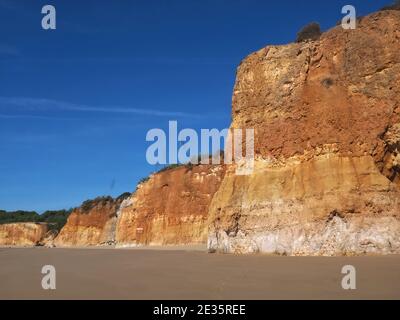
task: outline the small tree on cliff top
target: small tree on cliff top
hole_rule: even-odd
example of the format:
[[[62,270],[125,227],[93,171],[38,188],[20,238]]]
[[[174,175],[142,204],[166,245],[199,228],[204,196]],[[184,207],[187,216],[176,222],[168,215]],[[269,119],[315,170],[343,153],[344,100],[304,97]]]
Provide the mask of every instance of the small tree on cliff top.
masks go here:
[[[309,40],[313,40],[314,41],[319,39],[322,33],[321,32],[320,26],[317,22],[312,22],[304,27],[298,32],[296,42],[301,42]]]

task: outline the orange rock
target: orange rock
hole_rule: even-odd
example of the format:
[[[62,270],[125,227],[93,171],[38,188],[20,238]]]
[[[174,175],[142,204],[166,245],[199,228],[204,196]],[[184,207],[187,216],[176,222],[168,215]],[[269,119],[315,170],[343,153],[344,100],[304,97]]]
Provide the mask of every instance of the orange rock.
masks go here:
[[[189,244],[201,244],[207,242],[207,219],[209,206],[212,198],[219,186],[224,174],[223,166],[203,165],[189,167],[184,166],[151,175],[149,180],[139,185],[137,191],[121,207],[119,215],[116,233],[117,246],[158,245]]]
[[[237,253],[260,252],[299,255],[330,255],[376,253],[400,253],[400,225],[399,156],[400,136],[399,132],[400,112],[400,11],[382,11],[360,19],[356,30],[345,30],[338,26],[323,34],[319,40],[264,48],[246,58],[238,68],[232,107],[232,128],[255,128],[255,172],[247,177],[236,176],[232,167],[228,169],[223,181],[210,206],[209,249]]]
[[[82,206],[74,210],[69,217],[67,222],[53,242],[54,245],[59,247],[78,246],[89,246],[114,244],[115,240],[115,226],[117,219],[117,212],[121,203],[125,199],[122,197],[114,199],[110,197],[103,197],[93,200],[84,202]]]
[[[48,227],[47,224],[41,223],[12,223],[8,224],[0,224],[0,245],[4,245],[6,246],[10,245],[15,246],[32,246],[39,245],[46,235],[48,231]]]

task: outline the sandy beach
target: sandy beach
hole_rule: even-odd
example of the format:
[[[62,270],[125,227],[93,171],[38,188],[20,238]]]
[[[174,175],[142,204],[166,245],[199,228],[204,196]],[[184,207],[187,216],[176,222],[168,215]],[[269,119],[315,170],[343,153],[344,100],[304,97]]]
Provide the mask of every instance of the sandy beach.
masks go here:
[[[334,257],[286,257],[259,255],[237,256],[233,255],[211,254],[192,248],[185,249],[181,247],[167,250],[151,249],[91,249],[27,248],[0,248],[0,299],[400,299],[400,256]],[[357,269],[357,289],[348,291],[341,289],[342,266],[352,264]],[[42,275],[41,268],[45,265],[53,265],[56,269],[56,290],[43,290],[41,286]]]

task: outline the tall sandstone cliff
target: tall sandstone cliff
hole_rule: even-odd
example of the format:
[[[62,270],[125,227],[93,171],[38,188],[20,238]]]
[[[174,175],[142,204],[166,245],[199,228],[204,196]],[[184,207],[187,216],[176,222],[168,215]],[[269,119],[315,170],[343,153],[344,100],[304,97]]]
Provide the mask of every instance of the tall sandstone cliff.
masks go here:
[[[184,166],[164,171],[150,176],[149,180],[139,185],[135,193],[122,204],[119,214],[116,234],[117,246],[160,245],[191,244],[205,244],[207,240],[207,234],[208,228],[207,221],[210,203],[222,180],[225,170],[223,166],[203,165],[189,167]]]
[[[39,223],[11,223],[7,224],[0,224],[0,245],[5,246],[33,246],[41,244],[47,235],[48,231],[48,227],[47,224]]]
[[[239,66],[233,95],[232,128],[255,128],[255,172],[247,176],[236,176],[233,166],[229,167],[210,207],[208,247],[210,251],[243,253],[260,252],[294,255],[337,255],[373,253],[400,253],[400,72],[400,11],[387,10],[375,13],[359,20],[356,30],[345,30],[338,26],[323,34],[318,40],[279,46],[269,46],[248,56]]]
[[[115,230],[117,219],[117,213],[125,197],[124,195],[115,199],[108,197],[103,197],[84,202],[81,207],[76,208],[69,217],[65,225],[52,243],[54,245],[58,247],[83,246],[88,246],[107,245],[115,243]]]

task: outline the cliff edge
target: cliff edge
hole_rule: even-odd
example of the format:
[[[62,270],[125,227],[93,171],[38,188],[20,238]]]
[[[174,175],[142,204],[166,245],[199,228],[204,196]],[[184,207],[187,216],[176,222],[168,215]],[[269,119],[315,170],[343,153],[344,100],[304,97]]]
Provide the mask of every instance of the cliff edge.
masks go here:
[[[228,170],[210,206],[208,245],[210,251],[242,253],[261,252],[291,255],[344,255],[374,253],[400,253],[400,154],[400,11],[386,10],[359,19],[356,30],[346,30],[338,26],[321,35],[318,40],[264,48],[248,56],[239,66],[233,96],[231,128],[255,128],[255,172],[248,176],[236,176],[232,165]]]

